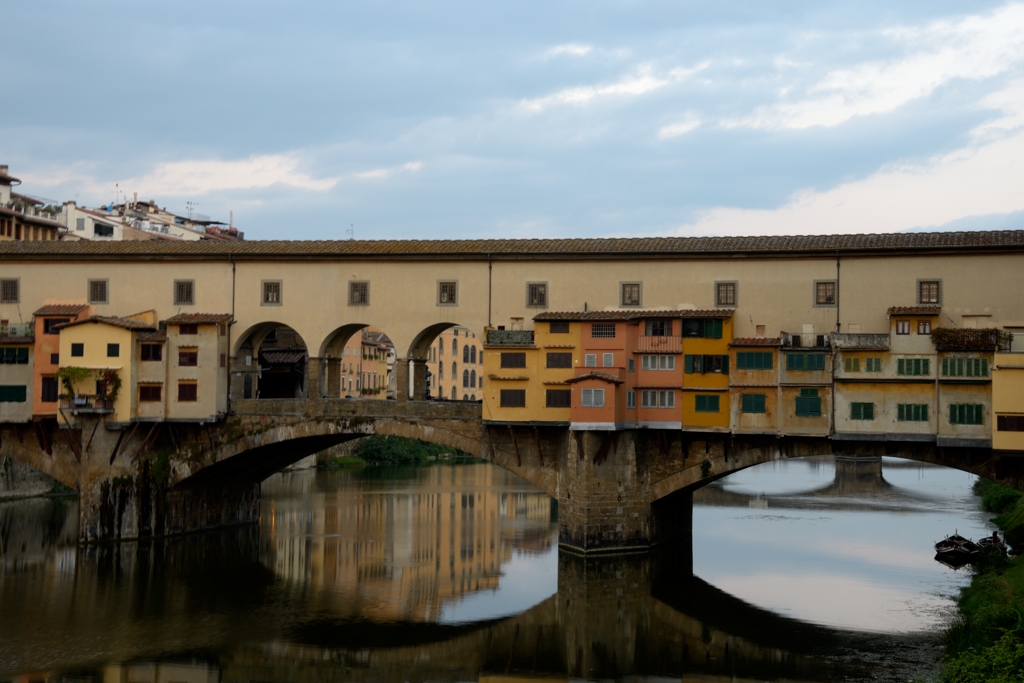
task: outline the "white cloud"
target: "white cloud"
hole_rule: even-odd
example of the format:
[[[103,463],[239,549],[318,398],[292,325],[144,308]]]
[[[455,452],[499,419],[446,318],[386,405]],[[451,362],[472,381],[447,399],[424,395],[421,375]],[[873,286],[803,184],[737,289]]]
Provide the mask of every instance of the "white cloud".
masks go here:
[[[814,126],[835,126],[853,117],[889,112],[912,100],[928,95],[937,88],[955,79],[984,79],[1006,72],[1024,62],[1024,5],[1012,2],[987,15],[970,16],[957,21],[938,21],[921,28],[902,28],[885,31],[884,35],[905,45],[909,53],[900,59],[862,63],[850,68],[833,70],[808,90],[803,99],[758,108],[751,116],[722,121],[724,127],[779,128],[802,129]]]
[[[550,107],[560,105],[584,105],[598,98],[605,97],[635,97],[681,81],[706,68],[710,62],[704,62],[692,68],[676,68],[659,77],[653,74],[653,69],[648,65],[641,66],[636,75],[627,76],[614,83],[567,88],[546,96],[521,101],[519,105],[530,111],[538,112]]]
[[[548,57],[552,57],[561,55],[580,56],[584,56],[593,50],[592,46],[573,43],[570,43],[551,48],[544,54]]]
[[[399,166],[375,169],[368,171],[354,173],[352,177],[363,179],[380,179],[388,177],[400,172],[414,172],[420,170],[423,166],[423,162],[409,162]]]
[[[696,221],[677,229],[678,234],[729,235],[837,234],[894,232],[924,226],[937,226],[962,218],[1024,210],[1024,185],[1020,181],[1020,170],[1024,157],[1024,130],[981,147],[961,149],[918,165],[905,165],[886,168],[864,179],[843,184],[826,191],[800,191],[785,206],[774,209],[715,208],[699,215]]]
[[[684,135],[698,128],[701,124],[700,119],[693,117],[688,117],[682,121],[664,126],[658,130],[658,137],[662,139],[668,139]]]

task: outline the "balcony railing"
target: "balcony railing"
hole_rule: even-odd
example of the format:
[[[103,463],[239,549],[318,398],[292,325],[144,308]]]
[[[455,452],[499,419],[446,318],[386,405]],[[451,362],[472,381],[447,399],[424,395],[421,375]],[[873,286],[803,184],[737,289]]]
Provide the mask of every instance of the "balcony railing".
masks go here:
[[[78,395],[71,397],[60,397],[60,408],[62,411],[75,413],[108,413],[113,412],[113,402],[99,397],[86,395]]]
[[[682,353],[682,338],[675,336],[640,336],[637,338],[636,353]]]
[[[31,323],[9,323],[0,326],[0,338],[22,338],[31,339],[34,335],[34,330]]]

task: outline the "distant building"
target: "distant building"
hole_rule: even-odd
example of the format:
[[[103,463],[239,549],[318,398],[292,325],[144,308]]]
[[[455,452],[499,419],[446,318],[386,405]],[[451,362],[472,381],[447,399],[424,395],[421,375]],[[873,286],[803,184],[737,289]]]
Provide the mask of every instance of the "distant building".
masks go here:
[[[483,346],[476,334],[463,327],[455,327],[444,330],[433,343],[427,362],[427,367],[430,374],[428,384],[430,396],[436,399],[474,401],[482,399],[483,379]]]
[[[57,241],[60,237],[61,224],[56,220],[56,212],[52,206],[44,206],[42,201],[29,196],[13,192],[12,187],[21,184],[20,179],[9,175],[9,165],[0,165],[0,241]]]

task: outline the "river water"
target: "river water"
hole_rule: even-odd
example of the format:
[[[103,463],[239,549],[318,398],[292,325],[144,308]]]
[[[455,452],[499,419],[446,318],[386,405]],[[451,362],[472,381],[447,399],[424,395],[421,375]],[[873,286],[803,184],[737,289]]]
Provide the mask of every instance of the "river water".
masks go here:
[[[965,473],[900,460],[822,457],[765,464],[736,473],[694,493],[693,542],[645,556],[583,559],[557,549],[557,507],[546,495],[513,475],[487,464],[280,473],[264,483],[261,525],[152,543],[76,548],[76,500],[34,499],[0,505],[0,681],[105,681],[121,683],[215,683],[221,681],[473,681],[566,680],[906,680],[927,672],[941,654],[935,635],[952,613],[955,595],[970,577],[933,561],[932,542],[955,530],[974,538],[991,531]]]

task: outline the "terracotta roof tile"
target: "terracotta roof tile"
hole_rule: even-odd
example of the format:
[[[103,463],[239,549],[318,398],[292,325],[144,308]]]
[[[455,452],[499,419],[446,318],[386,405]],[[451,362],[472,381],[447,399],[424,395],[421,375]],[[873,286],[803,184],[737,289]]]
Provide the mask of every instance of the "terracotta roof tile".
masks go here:
[[[147,332],[139,334],[138,341],[143,342],[167,342],[167,333],[163,330],[156,330],[158,331]]]
[[[89,304],[48,304],[35,311],[33,315],[38,316],[44,316],[57,315],[61,316],[76,315],[89,308]]]
[[[570,384],[585,380],[595,379],[617,384],[623,384],[625,381],[611,374],[600,372],[590,372],[588,373],[564,380],[564,383]]]
[[[70,322],[55,326],[54,329],[62,329],[89,323],[103,323],[130,330],[154,330],[153,325],[132,319],[108,316],[92,316],[85,319]]]
[[[941,306],[936,305],[932,306],[926,305],[921,305],[917,306],[893,306],[888,309],[888,315],[913,315],[936,316],[940,315],[941,311]]]
[[[231,314],[193,313],[184,313],[173,316],[165,321],[168,324],[180,325],[183,324],[217,324],[231,320]]]
[[[433,258],[446,255],[455,258],[477,258],[540,255],[555,257],[578,255],[615,257],[688,256],[717,256],[745,253],[794,254],[849,252],[896,252],[910,250],[1024,249],[1024,230],[940,232],[830,235],[723,237],[659,237],[547,239],[324,241],[220,241],[208,240],[184,242],[146,241],[99,242],[21,241],[0,243],[0,256],[50,256],[99,258],[122,257],[151,258],[225,258],[229,255],[239,258],[371,258],[379,256]]]
[[[262,351],[260,355],[267,362],[272,363],[289,364],[298,362],[305,359],[306,355],[305,351],[284,350],[280,351],[271,351]]]
[[[730,342],[730,346],[739,347],[779,347],[783,344],[780,338],[755,337],[757,338],[735,338]]]
[[[547,312],[536,315],[532,320],[536,321],[632,321],[646,319],[683,318],[730,318],[735,313],[733,309],[697,309],[693,310],[625,310],[603,311],[569,312]]]

